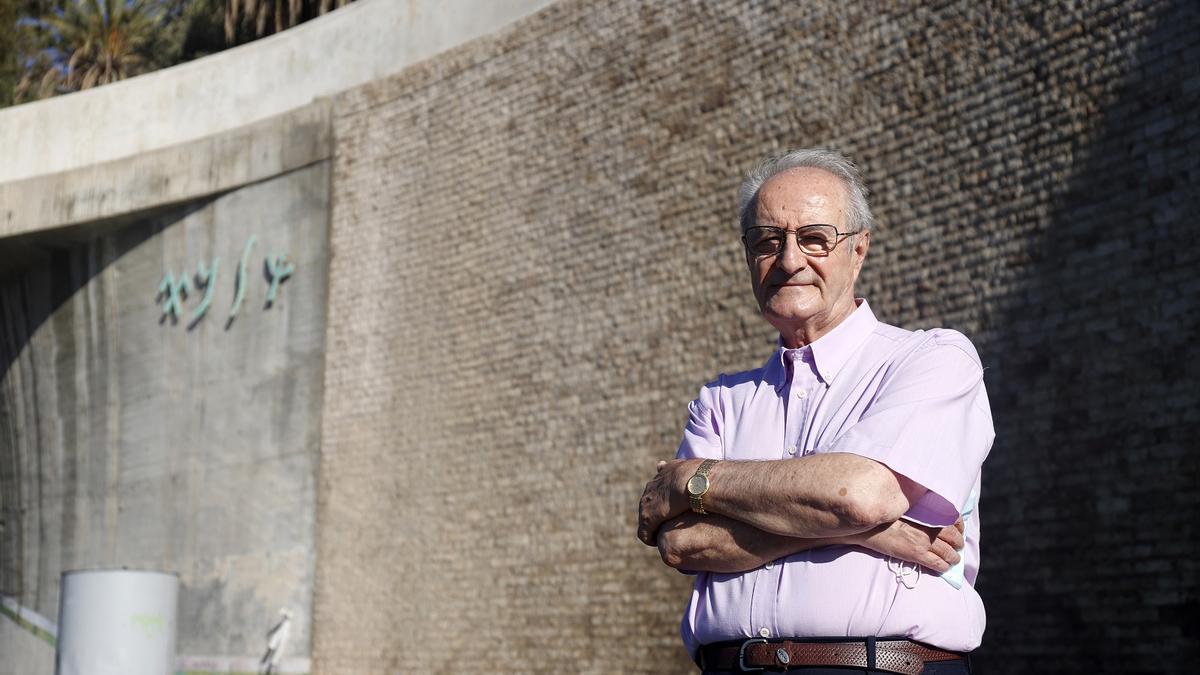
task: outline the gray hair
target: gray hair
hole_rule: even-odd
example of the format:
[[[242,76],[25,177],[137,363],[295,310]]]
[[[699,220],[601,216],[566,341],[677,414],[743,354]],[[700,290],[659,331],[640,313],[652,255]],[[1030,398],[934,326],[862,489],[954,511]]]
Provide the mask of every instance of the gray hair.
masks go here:
[[[828,149],[815,148],[795,150],[768,159],[748,173],[738,192],[738,219],[743,231],[755,223],[758,194],[762,186],[771,178],[786,171],[797,168],[814,168],[828,172],[841,180],[846,190],[848,211],[847,224],[851,232],[871,230],[873,218],[867,198],[869,192],[863,182],[858,167],[842,154]]]

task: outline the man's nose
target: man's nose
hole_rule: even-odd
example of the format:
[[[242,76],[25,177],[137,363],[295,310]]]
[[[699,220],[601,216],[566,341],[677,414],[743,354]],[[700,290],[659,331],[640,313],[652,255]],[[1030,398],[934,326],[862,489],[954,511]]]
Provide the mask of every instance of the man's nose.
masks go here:
[[[790,275],[807,267],[808,263],[808,258],[801,250],[797,241],[797,237],[793,233],[789,233],[784,236],[781,248],[776,258],[776,266]]]

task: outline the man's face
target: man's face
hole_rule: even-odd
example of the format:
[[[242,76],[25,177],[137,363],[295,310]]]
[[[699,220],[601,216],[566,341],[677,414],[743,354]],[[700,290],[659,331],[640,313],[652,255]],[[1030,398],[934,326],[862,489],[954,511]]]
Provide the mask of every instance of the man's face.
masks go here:
[[[754,292],[764,318],[779,331],[788,347],[795,347],[793,337],[799,337],[806,343],[817,339],[851,313],[855,308],[853,287],[861,269],[869,244],[869,233],[865,232],[853,238],[854,246],[847,245],[845,238],[839,238],[837,247],[825,257],[813,257],[801,252],[794,236],[787,236],[782,249],[774,256],[754,256],[747,250],[747,259]],[[756,209],[756,225],[778,227],[792,231],[804,226],[818,224],[834,225],[839,232],[847,232],[847,214],[845,189],[840,179],[822,170],[810,168],[797,168],[780,173],[766,182],[759,191]]]

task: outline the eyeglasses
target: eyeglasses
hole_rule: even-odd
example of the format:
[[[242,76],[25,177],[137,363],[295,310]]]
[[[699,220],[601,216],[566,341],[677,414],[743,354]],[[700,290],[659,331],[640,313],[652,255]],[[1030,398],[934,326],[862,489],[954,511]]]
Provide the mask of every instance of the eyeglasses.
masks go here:
[[[782,250],[789,232],[795,235],[798,246],[803,253],[812,257],[821,257],[828,256],[840,242],[842,238],[857,234],[862,231],[841,233],[833,225],[815,224],[802,227],[792,231],[777,227],[759,226],[748,228],[742,236],[742,240],[749,253],[756,257],[764,257],[776,255]]]

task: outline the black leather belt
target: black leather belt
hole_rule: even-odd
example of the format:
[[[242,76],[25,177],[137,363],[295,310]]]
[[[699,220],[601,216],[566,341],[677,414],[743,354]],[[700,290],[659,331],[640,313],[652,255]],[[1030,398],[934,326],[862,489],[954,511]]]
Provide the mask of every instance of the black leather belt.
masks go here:
[[[718,643],[701,647],[698,662],[703,669],[748,672],[779,670],[809,666],[837,666],[861,668],[908,675],[919,675],[926,663],[965,659],[965,654],[938,649],[902,638],[867,638],[859,639],[815,640],[798,640],[754,638],[743,641]]]

